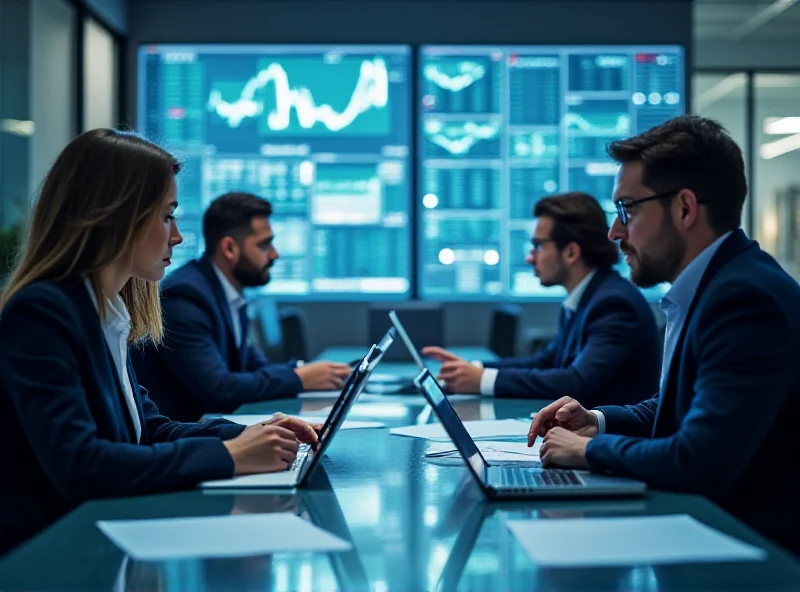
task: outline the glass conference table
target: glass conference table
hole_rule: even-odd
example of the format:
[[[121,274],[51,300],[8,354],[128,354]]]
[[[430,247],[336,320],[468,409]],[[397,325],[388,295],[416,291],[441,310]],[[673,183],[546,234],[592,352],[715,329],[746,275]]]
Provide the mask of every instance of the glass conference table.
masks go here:
[[[86,503],[0,561],[0,590],[109,590],[150,591],[283,590],[304,592],[337,590],[404,591],[445,590],[647,591],[694,590],[800,590],[800,564],[792,556],[773,545],[702,497],[651,491],[642,497],[613,500],[590,500],[486,503],[478,487],[468,478],[461,460],[425,458],[426,441],[389,434],[389,429],[340,430],[310,488],[283,493],[190,491]],[[657,566],[637,565],[597,568],[540,568],[530,560],[504,523],[509,517],[539,519],[671,514],[686,513],[710,526],[769,551],[765,562],[705,563]],[[285,553],[258,557],[150,562],[135,561],[112,544],[95,526],[96,520],[227,515],[292,511],[353,544],[351,551],[332,553]],[[414,395],[364,395],[352,412],[351,419],[372,419],[391,427],[432,420],[421,397]],[[545,402],[498,400],[460,396],[454,405],[463,419],[526,417]],[[317,413],[333,401],[317,396],[243,407],[241,413]],[[379,371],[414,374],[410,364],[383,362]],[[322,353],[321,358],[347,360],[356,358],[350,348]],[[485,357],[485,352],[472,350],[466,357]],[[281,536],[281,532],[264,532],[264,537]]]

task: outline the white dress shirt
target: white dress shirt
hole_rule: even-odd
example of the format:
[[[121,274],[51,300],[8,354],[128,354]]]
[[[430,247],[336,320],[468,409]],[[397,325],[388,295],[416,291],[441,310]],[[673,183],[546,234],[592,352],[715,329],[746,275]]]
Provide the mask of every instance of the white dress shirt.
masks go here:
[[[222,286],[228,305],[231,316],[233,331],[237,347],[242,346],[241,342],[243,331],[240,320],[240,311],[242,307],[246,305],[246,300],[242,294],[236,289],[216,265],[212,263],[212,266]]]
[[[596,270],[591,270],[567,296],[562,305],[568,316],[576,312],[582,298],[589,284],[596,273]],[[482,374],[480,384],[480,394],[487,396],[494,396],[495,385],[499,369],[497,368],[485,368]],[[479,367],[484,367],[481,361],[472,361],[473,364]]]
[[[135,401],[133,390],[127,369],[128,349],[128,339],[130,334],[131,322],[130,316],[121,298],[117,296],[114,300],[106,298],[106,318],[101,320],[101,325],[107,344],[115,365],[124,393],[127,406],[133,422],[137,443],[141,437],[141,423]],[[94,304],[99,313],[98,302],[90,281],[86,278],[85,283]]]
[[[689,308],[708,265],[721,244],[731,233],[727,232],[719,237],[707,247],[686,266],[672,284],[669,290],[662,298],[660,304],[666,318],[665,336],[660,387],[661,392],[665,389],[667,374],[678,337],[681,332]],[[602,412],[595,410],[590,411],[597,416],[598,424],[598,433],[605,433],[605,418]]]

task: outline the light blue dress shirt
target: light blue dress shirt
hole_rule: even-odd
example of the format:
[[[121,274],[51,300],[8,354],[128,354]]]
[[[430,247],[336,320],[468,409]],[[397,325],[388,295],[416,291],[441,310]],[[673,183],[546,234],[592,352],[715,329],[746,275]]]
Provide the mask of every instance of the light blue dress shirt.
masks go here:
[[[690,262],[680,273],[660,302],[661,308],[666,318],[665,338],[662,361],[661,381],[660,383],[662,393],[668,374],[669,366],[690,305],[708,265],[721,244],[731,233],[730,231],[719,237]],[[605,418],[601,411],[591,410],[597,416],[598,424],[598,433],[605,433]]]

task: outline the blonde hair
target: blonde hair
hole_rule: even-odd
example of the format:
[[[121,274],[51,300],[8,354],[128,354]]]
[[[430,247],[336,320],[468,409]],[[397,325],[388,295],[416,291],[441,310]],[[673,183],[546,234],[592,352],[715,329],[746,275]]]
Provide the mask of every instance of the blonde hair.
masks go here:
[[[105,298],[101,296],[99,277],[101,270],[131,256],[132,246],[147,233],[151,221],[159,212],[180,165],[171,154],[134,133],[105,129],[95,129],[79,135],[61,152],[47,174],[33,209],[18,263],[4,289],[0,303],[0,311],[13,295],[36,281],[58,281],[71,277],[87,277],[92,284],[102,318],[106,313]],[[149,336],[158,344],[163,335],[158,283],[132,278],[125,285],[120,294],[131,316],[130,343]]]

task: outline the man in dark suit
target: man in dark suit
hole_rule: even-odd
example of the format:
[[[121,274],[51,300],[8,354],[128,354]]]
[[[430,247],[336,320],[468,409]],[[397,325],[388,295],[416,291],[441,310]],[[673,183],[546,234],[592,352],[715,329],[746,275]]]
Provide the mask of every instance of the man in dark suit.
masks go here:
[[[248,325],[243,288],[263,286],[270,280],[270,269],[279,256],[273,242],[274,236],[269,219],[273,209],[266,200],[248,193],[228,193],[216,199],[204,214],[203,227],[206,249],[204,256],[177,269],[163,281],[162,299],[165,333],[164,343],[157,347],[150,344],[132,348],[131,356],[139,379],[161,411],[170,418],[181,421],[197,421],[204,413],[231,413],[243,404],[296,395],[303,390],[338,390],[350,371],[349,365],[326,362],[279,364],[270,364],[260,351],[246,342]]]
[[[553,399],[570,394],[601,404],[636,403],[657,388],[660,364],[661,346],[653,313],[642,294],[629,282],[611,268],[618,260],[617,248],[608,238],[606,215],[597,201],[591,195],[575,192],[543,198],[536,203],[533,214],[537,221],[528,262],[532,265],[543,286],[563,286],[569,293],[561,308],[556,336],[541,353],[528,357],[469,363],[438,347],[425,347],[421,352],[444,362],[439,378],[445,382],[449,391],[460,393],[480,393],[487,396]]]
[[[685,115],[633,138],[614,142],[609,154],[621,165],[613,197],[619,211],[609,236],[618,241],[632,268],[632,280],[643,287],[666,281],[673,284],[662,302],[667,318],[663,376],[660,392],[649,400],[629,407],[601,407],[588,411],[576,401],[566,397],[541,410],[532,423],[529,442],[543,434],[542,462],[629,476],[648,482],[653,487],[705,495],[767,535],[797,551],[800,540],[792,529],[799,515],[794,470],[800,449],[795,420],[800,412],[800,287],[757,243],[748,239],[739,227],[747,187],[741,150],[716,121]]]

